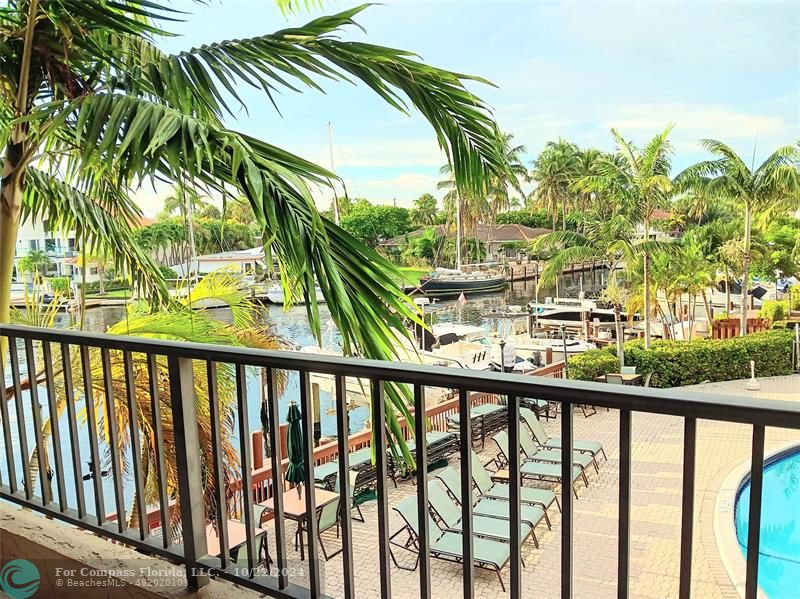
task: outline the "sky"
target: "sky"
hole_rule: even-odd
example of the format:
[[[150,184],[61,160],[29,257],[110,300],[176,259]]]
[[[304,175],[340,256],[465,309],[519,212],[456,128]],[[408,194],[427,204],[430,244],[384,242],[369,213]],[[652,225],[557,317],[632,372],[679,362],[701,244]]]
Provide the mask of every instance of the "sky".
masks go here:
[[[367,33],[351,27],[341,37],[415,51],[428,64],[489,79],[495,86],[471,84],[471,89],[490,105],[502,130],[513,134],[517,143],[526,145],[525,163],[530,163],[547,141],[563,137],[580,145],[614,150],[610,129],[615,126],[627,138],[641,145],[671,122],[676,126],[670,136],[675,148],[674,172],[706,157],[697,140],[717,137],[748,158],[762,159],[779,146],[800,140],[800,1],[580,1],[384,0],[384,4],[372,6],[356,17]],[[225,121],[228,126],[260,138],[330,168],[327,123],[332,125],[334,167],[351,196],[408,207],[423,192],[437,193],[438,168],[446,162],[426,121],[418,112],[408,116],[389,106],[364,86],[323,81],[324,92],[284,90],[277,98],[280,115],[261,91],[240,86],[248,109]],[[354,6],[357,2],[323,1],[323,7],[284,17],[270,0],[209,0],[208,5],[182,0],[170,4],[189,13],[170,28],[180,35],[159,44],[171,53],[214,41],[262,35]],[[147,188],[136,196],[146,214],[154,215],[166,191]],[[317,197],[319,207],[328,207],[330,191]]]

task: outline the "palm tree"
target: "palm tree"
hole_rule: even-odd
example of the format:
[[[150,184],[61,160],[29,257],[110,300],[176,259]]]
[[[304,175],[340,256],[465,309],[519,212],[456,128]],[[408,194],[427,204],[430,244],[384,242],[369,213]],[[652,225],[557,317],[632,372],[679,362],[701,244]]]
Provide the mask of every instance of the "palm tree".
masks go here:
[[[528,151],[524,145],[513,145],[514,134],[508,133],[503,133],[500,140],[501,152],[509,166],[509,172],[491,178],[489,192],[489,204],[493,223],[497,214],[509,210],[515,203],[514,191],[523,200],[525,196],[521,184],[530,180],[529,174],[520,157]]]
[[[312,333],[321,338],[321,322],[313,288],[319,285],[342,338],[343,352],[385,359],[392,356],[396,336],[405,334],[403,321],[420,317],[398,285],[399,272],[385,259],[318,214],[311,189],[337,180],[333,173],[273,145],[224,126],[223,118],[245,107],[237,88],[249,84],[272,100],[275,89],[320,88],[317,78],[326,82],[359,80],[403,113],[416,108],[432,126],[440,147],[452,165],[457,187],[464,192],[486,193],[491,176],[500,176],[509,169],[498,148],[499,132],[487,105],[464,86],[478,79],[431,67],[409,52],[340,39],[367,5],[312,20],[308,24],[253,38],[225,41],[171,55],[160,50],[154,40],[167,35],[176,10],[150,0],[62,0],[56,3],[33,1],[6,3],[0,10],[0,144],[5,147],[0,195],[0,324],[9,321],[11,271],[18,230],[23,218],[46,220],[56,229],[78,229],[89,247],[104,242],[114,258],[156,304],[171,301],[162,277],[149,255],[133,241],[132,231],[141,214],[130,196],[141,180],[158,179],[204,187],[210,193],[246,195],[266,240],[267,260],[281,259],[281,275],[296,281],[307,302]],[[394,433],[401,434],[391,409],[386,411]],[[277,0],[284,10],[293,10],[297,3]],[[390,402],[411,419],[404,403]]]
[[[644,241],[648,243],[650,236],[650,227],[653,211],[665,203],[672,186],[669,174],[672,147],[667,138],[673,126],[669,125],[659,135],[655,135],[645,147],[640,149],[622,137],[614,128],[611,132],[616,142],[619,159],[601,157],[596,164],[597,173],[583,178],[575,186],[584,192],[597,192],[616,202],[619,210],[626,212],[635,221],[643,224]],[[649,243],[642,244],[645,338],[645,347],[650,348],[650,317],[651,311],[649,269]]]
[[[42,270],[51,264],[51,260],[43,250],[31,250],[17,262],[17,269],[19,272],[33,275],[42,273]]]
[[[800,147],[789,145],[778,148],[756,168],[754,160],[749,168],[744,160],[729,146],[717,140],[703,139],[700,145],[714,155],[713,159],[704,161],[689,167],[677,176],[676,182],[683,188],[692,190],[713,199],[736,200],[744,209],[744,225],[740,335],[747,335],[747,295],[750,283],[751,245],[751,232],[753,216],[756,212],[786,203],[787,198],[797,197],[800,192],[800,172],[797,164],[800,159]]]
[[[178,300],[166,310],[154,311],[145,303],[134,304],[123,319],[109,328],[108,333],[190,342],[220,344],[266,349],[286,348],[286,342],[275,335],[274,329],[257,325],[258,307],[252,303],[240,277],[231,271],[221,270],[207,276],[194,287],[191,293]],[[179,503],[174,426],[170,404],[170,385],[167,377],[157,376],[162,427],[163,449],[154,437],[148,359],[144,354],[132,353],[132,378],[141,446],[141,457],[146,505],[158,504],[156,451],[166,460],[166,482],[168,498]],[[200,461],[203,472],[205,508],[210,518],[216,511],[216,496],[213,469],[215,451],[209,417],[210,409],[208,379],[204,363],[195,364],[194,382],[195,398],[200,424],[198,428]],[[235,376],[231,365],[217,364],[221,453],[226,490],[241,473],[238,452],[234,445]],[[117,452],[123,474],[130,472],[130,414],[126,402],[118,400],[127,394],[125,362],[122,352],[111,351],[109,376],[116,399],[114,414],[119,435],[117,447],[108,450]],[[108,401],[102,357],[98,348],[89,349],[89,363],[91,371],[91,395],[100,437],[110,439],[107,428]],[[76,389],[68,396],[61,385],[56,388],[56,407],[58,416],[62,416],[69,402],[80,402],[85,395],[79,348],[73,347],[70,360]],[[210,299],[228,304],[232,314],[232,325],[221,322],[202,306]],[[41,428],[45,463],[48,468],[51,421],[47,418]],[[54,376],[60,377],[60,347],[56,343],[53,347]],[[38,471],[38,455],[34,449],[28,465],[34,480]],[[230,517],[235,516],[234,496],[229,494],[225,508]],[[156,356],[158,371],[167,372],[167,360],[162,356]],[[36,380],[43,378],[43,358],[37,357]],[[137,509],[129,508],[130,526],[136,526]],[[45,489],[43,494],[52,498],[52,491]],[[172,514],[178,519],[181,510],[175,509]],[[133,505],[140,499],[134,496]]]
[[[560,138],[557,142],[548,142],[543,150],[535,160],[529,177],[536,182],[537,186],[530,196],[533,201],[552,215],[553,223],[553,229],[557,229],[557,220],[560,212],[562,216],[562,229],[566,229],[566,215],[571,194],[570,187],[573,182],[578,169],[577,159],[579,150],[576,145]]]
[[[619,267],[623,260],[628,266],[635,261],[639,254],[639,244],[635,238],[635,225],[624,215],[618,214],[611,218],[590,224],[584,233],[564,230],[551,232],[541,236],[534,241],[531,248],[534,253],[543,252],[552,254],[544,263],[537,285],[539,287],[554,285],[566,266],[574,262],[598,261],[607,263],[610,269],[607,299],[615,305],[617,353],[621,363],[624,364],[624,341],[619,320],[620,313],[630,298],[631,292],[618,277]]]
[[[437,200],[431,193],[424,193],[416,199],[410,212],[410,216],[413,223],[420,226],[427,226],[432,225],[435,221],[437,213]]]

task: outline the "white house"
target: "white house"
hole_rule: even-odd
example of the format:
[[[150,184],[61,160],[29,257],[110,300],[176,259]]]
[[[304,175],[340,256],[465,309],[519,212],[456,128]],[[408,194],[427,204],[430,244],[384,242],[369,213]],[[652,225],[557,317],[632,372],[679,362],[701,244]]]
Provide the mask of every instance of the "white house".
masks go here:
[[[76,254],[76,243],[74,231],[62,232],[50,231],[46,222],[35,222],[30,220],[21,225],[18,234],[15,255],[15,266],[13,274],[13,281],[21,282],[22,278],[16,268],[18,261],[32,251],[38,250],[45,252],[52,262],[46,269],[45,276],[72,276],[74,272],[74,267],[65,261]]]

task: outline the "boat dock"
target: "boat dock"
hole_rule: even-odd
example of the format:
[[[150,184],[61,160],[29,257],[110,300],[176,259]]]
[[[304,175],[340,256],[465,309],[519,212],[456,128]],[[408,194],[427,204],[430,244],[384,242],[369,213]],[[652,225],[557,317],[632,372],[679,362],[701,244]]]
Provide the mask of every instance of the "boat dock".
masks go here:
[[[507,266],[507,278],[509,282],[533,280],[537,279],[544,263],[543,261],[530,261],[523,263],[509,263]],[[571,264],[565,267],[563,271],[564,274],[592,271],[598,268],[608,268],[604,263],[594,262],[581,262]]]

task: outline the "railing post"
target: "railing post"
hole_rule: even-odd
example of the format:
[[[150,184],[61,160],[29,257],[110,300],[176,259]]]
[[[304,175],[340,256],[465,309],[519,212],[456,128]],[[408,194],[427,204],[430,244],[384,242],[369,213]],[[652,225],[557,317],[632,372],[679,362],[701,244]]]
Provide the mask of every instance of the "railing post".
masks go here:
[[[204,501],[199,454],[199,444],[194,396],[193,369],[192,360],[171,355],[168,358],[168,370],[175,439],[175,456],[180,498],[181,524],[187,580],[189,587],[196,590],[208,584],[209,576],[197,572],[197,560],[207,554]]]

